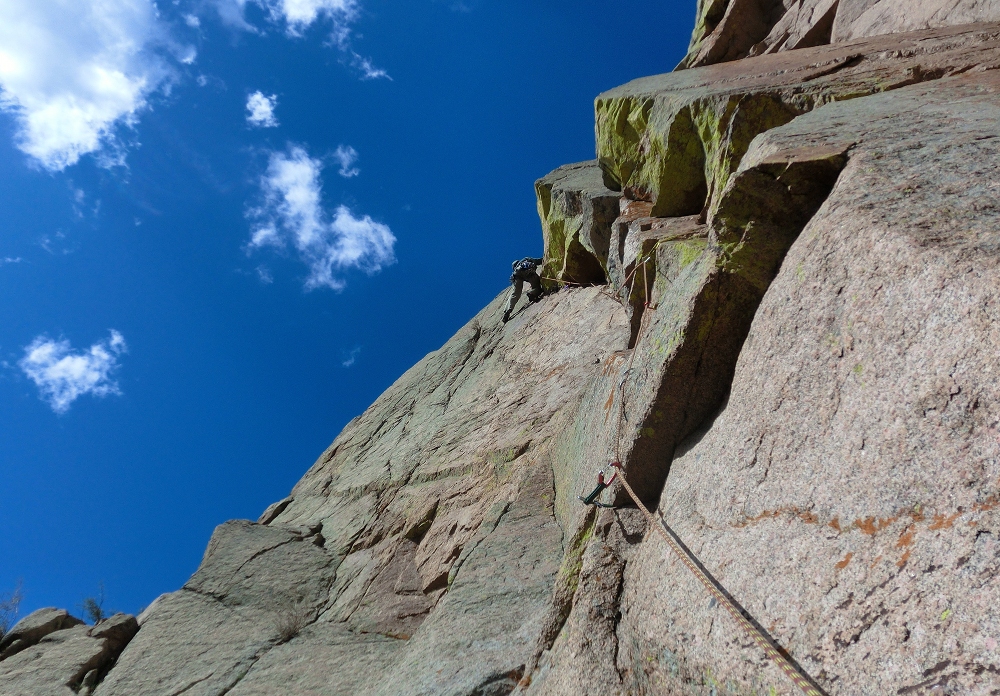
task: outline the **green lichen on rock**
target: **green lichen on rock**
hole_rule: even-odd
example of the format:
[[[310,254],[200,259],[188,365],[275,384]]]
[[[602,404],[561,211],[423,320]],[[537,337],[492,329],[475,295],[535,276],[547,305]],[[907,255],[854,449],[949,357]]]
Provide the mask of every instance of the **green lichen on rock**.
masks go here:
[[[557,284],[554,280],[583,284],[605,282],[611,222],[617,217],[619,194],[608,189],[604,184],[602,173],[595,160],[563,166],[535,182],[538,214],[542,225],[546,261],[542,273],[550,287]]]
[[[670,99],[664,104],[656,103],[652,98],[627,96],[596,100],[595,105],[597,152],[608,186],[623,191],[631,199],[656,201],[653,215],[665,217],[685,215],[700,211],[705,199],[704,170],[704,150],[691,119],[691,110],[682,104],[674,111]]]
[[[786,103],[777,95],[761,93],[733,95],[726,97],[700,100],[691,105],[692,118],[704,151],[704,176],[709,202],[715,198],[715,193],[723,190],[731,174],[736,170],[754,138],[760,134],[789,122],[802,112],[798,109]]]
[[[570,539],[566,546],[563,561],[558,572],[557,581],[562,587],[569,598],[573,596],[579,584],[579,579],[583,564],[583,555],[587,545],[593,537],[596,521],[595,508],[589,508],[585,522]]]
[[[759,147],[747,157],[709,213],[713,242],[718,251],[719,270],[742,277],[762,295],[770,285],[789,247],[829,193],[836,179],[847,160],[847,152],[853,143],[848,142],[767,155],[766,137]]]
[[[822,105],[888,91],[945,74],[960,73],[975,66],[979,58],[969,53],[955,55],[955,44],[945,39],[933,43],[914,38],[912,48],[887,53],[877,39],[863,49],[835,46],[757,58],[723,66],[687,70],[639,79],[599,95],[595,101],[595,137],[598,160],[609,188],[621,190],[627,198],[653,202],[652,216],[672,217],[697,213],[714,205],[741,162],[754,138]],[[702,40],[711,23],[725,11],[725,3],[706,0],[699,6],[699,25],[692,39],[692,47]]]

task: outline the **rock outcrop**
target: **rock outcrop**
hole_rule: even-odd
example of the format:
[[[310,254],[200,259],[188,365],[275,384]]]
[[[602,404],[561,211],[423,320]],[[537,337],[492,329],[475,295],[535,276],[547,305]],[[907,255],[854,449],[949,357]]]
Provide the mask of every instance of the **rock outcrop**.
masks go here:
[[[61,610],[46,608],[32,613],[16,624],[0,643],[8,646],[0,655],[0,696],[89,696],[95,687],[111,668],[122,651],[139,629],[135,616],[116,614],[94,626],[87,626],[80,620]]]
[[[597,160],[562,167],[535,183],[550,283],[567,286],[501,321],[503,293],[444,345],[412,368],[339,435],[287,497],[268,508],[257,522],[235,521],[218,527],[193,578],[143,611],[137,635],[117,638],[46,614],[16,627],[0,648],[0,694],[45,694],[93,688],[95,696],[397,695],[793,694],[797,689],[672,553],[617,483],[602,495],[600,508],[581,504],[599,469],[618,460],[631,487],[675,532],[699,562],[828,695],[1000,693],[1000,391],[994,378],[1000,346],[1000,24],[956,25],[992,18],[990,5],[956,3],[893,13],[893,1],[783,4],[703,2],[690,69],[638,80],[600,95],[595,102]]]
[[[889,34],[1000,21],[1000,3],[990,0],[699,0],[695,24],[688,52],[679,67],[683,68],[696,67],[770,53],[818,46]]]

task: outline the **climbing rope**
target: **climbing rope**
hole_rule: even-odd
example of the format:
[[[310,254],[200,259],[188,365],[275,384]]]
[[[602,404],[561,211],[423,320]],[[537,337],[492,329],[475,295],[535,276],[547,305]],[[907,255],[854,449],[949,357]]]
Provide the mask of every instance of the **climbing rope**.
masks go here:
[[[823,691],[818,688],[794,662],[791,657],[728,593],[704,568],[691,551],[684,545],[662,517],[653,515],[640,500],[626,480],[623,470],[619,480],[640,511],[644,514],[650,525],[658,530],[673,552],[711,594],[743,628],[771,660],[775,662],[806,696],[825,696]],[[621,470],[621,464],[616,461],[612,465]]]
[[[673,552],[711,594],[739,624],[772,661],[776,663],[806,696],[825,696],[823,691],[808,677],[792,658],[708,572],[693,553],[685,546],[661,516],[654,516],[643,504],[626,479],[624,469],[621,464],[621,437],[625,416],[626,382],[631,374],[636,350],[633,346],[627,367],[617,387],[619,391],[619,411],[615,435],[615,461],[611,464],[621,473],[618,477],[623,487],[650,524],[658,530]],[[637,346],[645,330],[651,302],[647,265],[656,249],[658,242],[647,255],[636,264],[623,285],[631,280],[626,298],[630,297],[636,280],[635,275],[640,265],[643,269],[644,295],[644,309],[636,336],[634,346]]]

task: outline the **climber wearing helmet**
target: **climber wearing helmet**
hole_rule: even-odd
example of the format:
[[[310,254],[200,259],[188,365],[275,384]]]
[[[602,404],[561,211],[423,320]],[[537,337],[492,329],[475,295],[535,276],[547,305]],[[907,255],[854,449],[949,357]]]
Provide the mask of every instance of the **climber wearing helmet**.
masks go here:
[[[527,257],[512,263],[512,274],[510,278],[513,288],[503,318],[504,323],[509,321],[512,312],[521,295],[523,283],[528,282],[531,287],[527,294],[528,300],[532,302],[538,301],[544,293],[541,284],[541,280],[536,270],[543,262],[543,258],[535,258]]]

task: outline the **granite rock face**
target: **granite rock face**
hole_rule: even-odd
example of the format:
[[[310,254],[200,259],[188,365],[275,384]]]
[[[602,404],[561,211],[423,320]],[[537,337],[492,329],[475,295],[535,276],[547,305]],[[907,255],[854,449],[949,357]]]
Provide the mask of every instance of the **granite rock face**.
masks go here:
[[[688,52],[679,67],[686,68],[702,66],[770,53],[818,46],[889,34],[1000,21],[1000,3],[995,0],[699,0],[695,26]]]
[[[231,521],[216,529],[199,569],[182,589],[159,598],[136,621],[120,617],[95,628],[64,625],[52,609],[27,618],[0,646],[0,695],[93,693],[97,696],[408,695],[498,696],[792,694],[798,690],[673,554],[618,483],[600,495],[603,508],[582,505],[599,469],[616,460],[643,503],[664,519],[705,568],[827,694],[1000,694],[1000,393],[994,376],[1000,365],[1000,25],[979,23],[993,11],[990,3],[911,6],[903,13],[891,0],[781,3],[705,0],[694,47],[717,63],[635,81],[600,95],[595,102],[597,160],[562,167],[535,183],[549,277],[566,287],[500,321],[506,291],[347,425],[291,492],[254,521]]]
[[[0,696],[89,696],[96,685],[113,666],[117,658],[139,628],[135,617],[124,614],[117,614],[94,626],[88,626],[61,610],[41,609],[26,617],[14,627],[5,640],[17,632],[20,640],[28,644],[15,652],[7,651],[0,660]]]
[[[96,692],[101,696],[157,694],[505,694],[515,687],[535,651],[557,578],[566,577],[564,532],[554,513],[556,478],[552,453],[580,405],[580,393],[613,353],[625,348],[627,319],[623,308],[597,288],[566,290],[516,312],[509,324],[500,320],[507,295],[501,295],[442,348],[420,362],[343,431],[286,499],[268,510],[258,523],[232,521],[217,528],[199,570],[180,591],[160,598],[143,615],[142,629]]]
[[[764,299],[739,359],[729,400],[708,429],[683,444],[671,467],[660,506],[662,514],[735,595],[833,693],[992,693],[999,687],[997,539],[1000,463],[997,369],[1000,218],[993,191],[1000,176],[1000,75],[990,72],[827,106],[760,137],[744,160],[769,158],[787,148],[820,147],[847,137],[856,143],[834,190],[796,241]],[[631,642],[624,654],[640,691],[671,693],[713,680],[746,691],[780,685],[781,675],[741,642],[732,621],[709,603],[690,601],[700,591],[688,573],[655,544],[640,548],[622,602],[631,607],[621,623]]]

